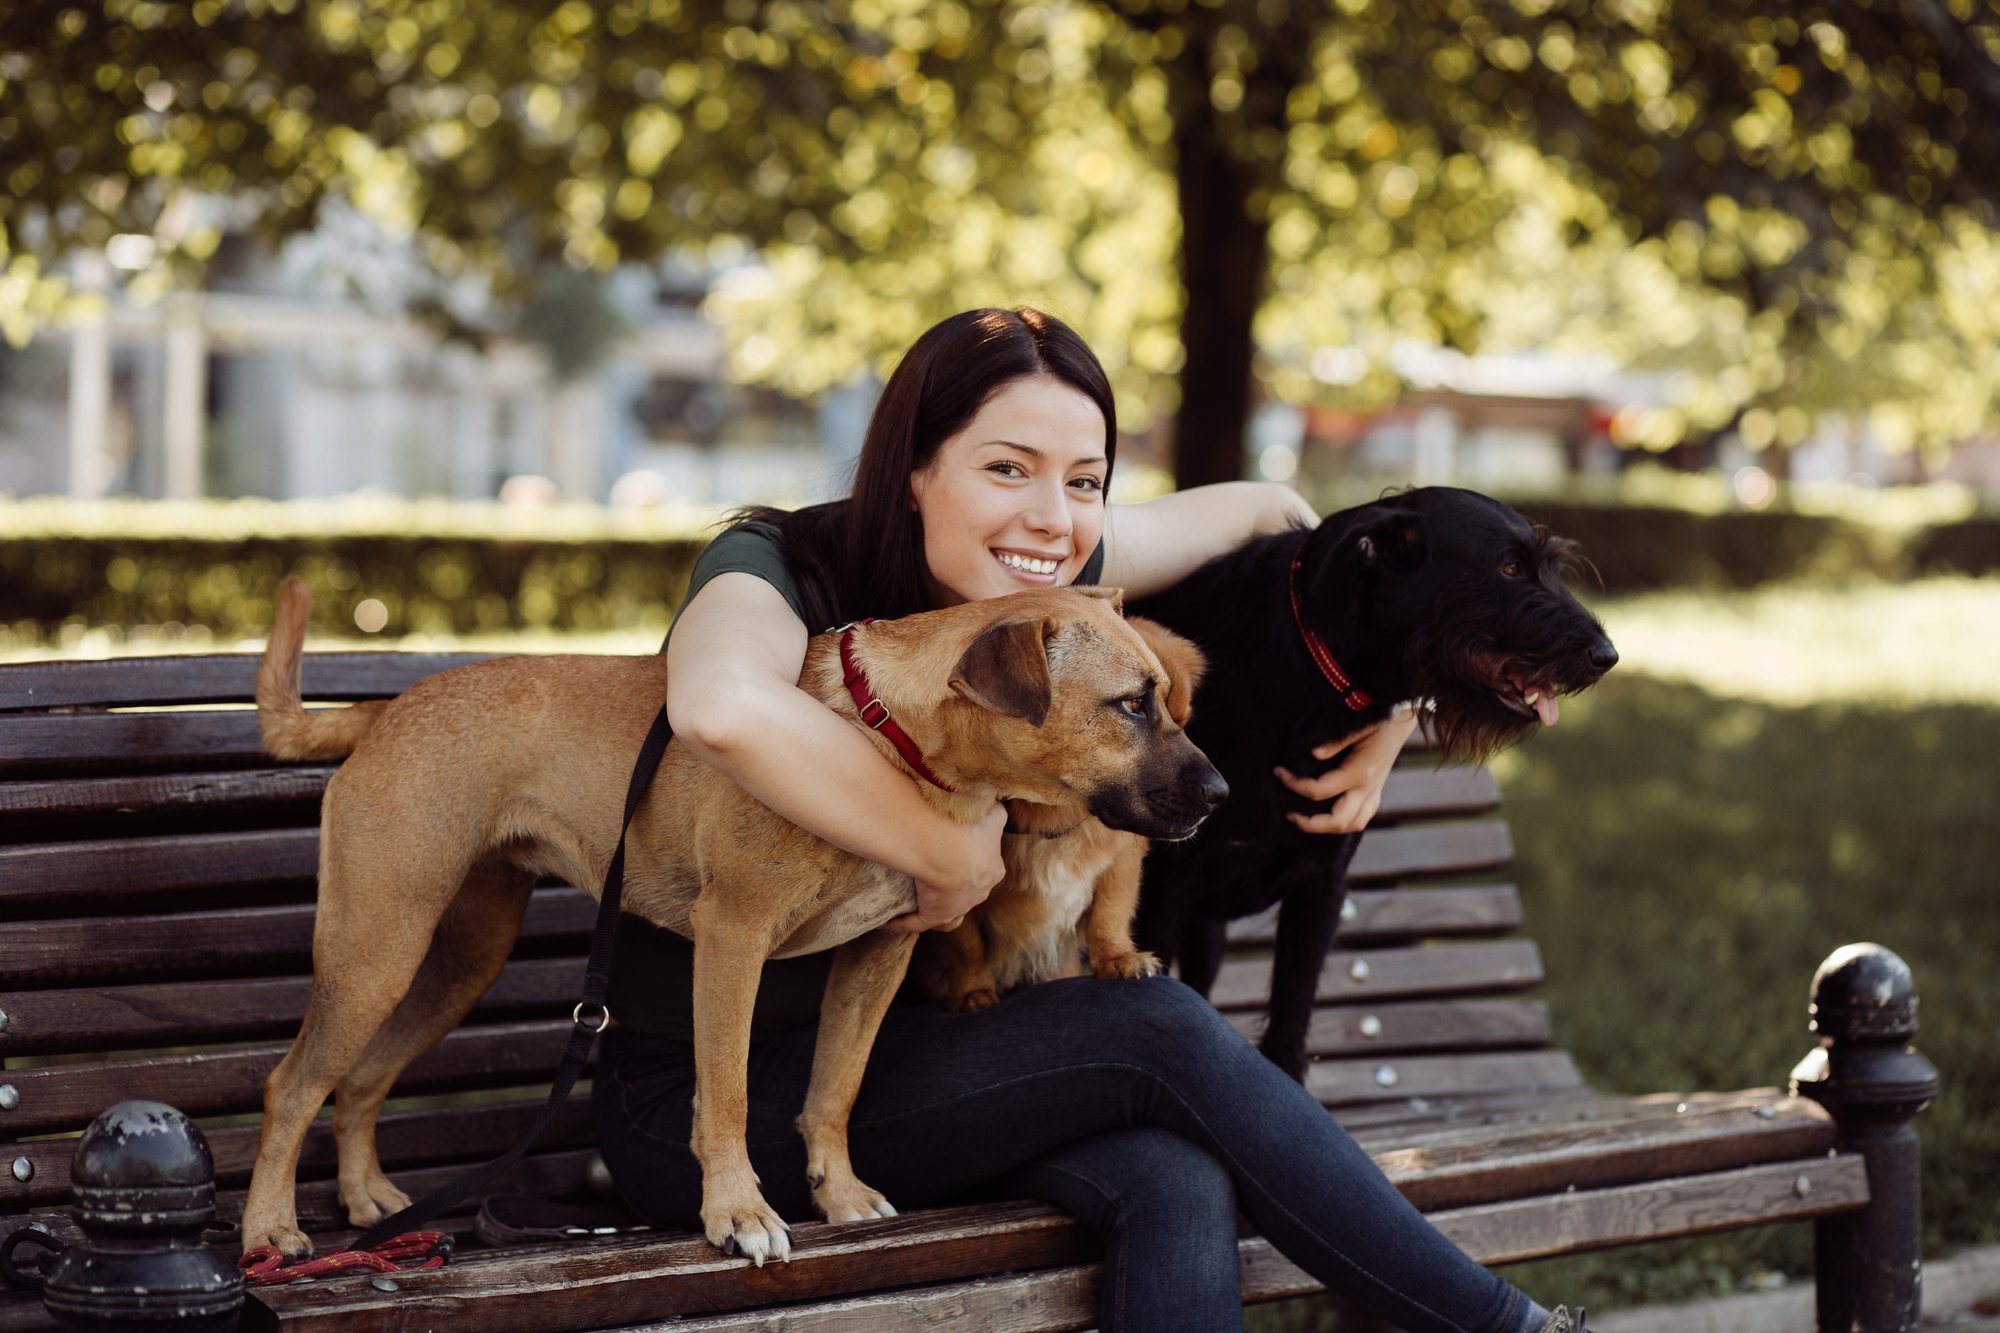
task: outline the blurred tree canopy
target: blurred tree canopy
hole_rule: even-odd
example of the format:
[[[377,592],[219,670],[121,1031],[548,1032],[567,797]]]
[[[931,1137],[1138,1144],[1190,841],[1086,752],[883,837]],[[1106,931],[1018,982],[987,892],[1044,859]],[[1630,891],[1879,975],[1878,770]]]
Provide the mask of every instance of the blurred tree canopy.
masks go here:
[[[164,273],[195,273],[230,227],[277,239],[310,227],[323,200],[339,196],[410,237],[439,271],[526,285],[554,259],[585,270],[730,242],[764,252],[718,293],[743,373],[805,393],[892,358],[931,320],[972,303],[1039,303],[1077,324],[1108,363],[1130,425],[1176,410],[1182,484],[1238,476],[1254,376],[1286,396],[1378,401],[1393,388],[1385,353],[1410,335],[1461,348],[1576,345],[1686,370],[1682,402],[1623,425],[1630,441],[1658,446],[1733,421],[1756,443],[1801,439],[1815,410],[1873,410],[1908,442],[1949,439],[1992,421],[2000,374],[2000,5],[1994,0],[1539,0],[1045,0],[491,0],[112,0],[98,7],[25,2],[0,13],[0,313],[13,335],[57,308],[56,258],[131,231],[157,238]],[[1359,354],[1329,370],[1322,348]]]

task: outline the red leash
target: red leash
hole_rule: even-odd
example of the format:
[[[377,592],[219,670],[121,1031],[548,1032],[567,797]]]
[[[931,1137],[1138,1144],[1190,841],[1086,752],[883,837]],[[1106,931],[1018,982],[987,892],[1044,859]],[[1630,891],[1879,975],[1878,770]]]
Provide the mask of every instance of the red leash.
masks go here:
[[[449,1233],[438,1231],[416,1231],[405,1233],[368,1250],[341,1250],[287,1264],[281,1250],[275,1246],[262,1246],[245,1253],[239,1261],[247,1285],[267,1286],[357,1272],[388,1272],[425,1270],[443,1267],[453,1244]]]

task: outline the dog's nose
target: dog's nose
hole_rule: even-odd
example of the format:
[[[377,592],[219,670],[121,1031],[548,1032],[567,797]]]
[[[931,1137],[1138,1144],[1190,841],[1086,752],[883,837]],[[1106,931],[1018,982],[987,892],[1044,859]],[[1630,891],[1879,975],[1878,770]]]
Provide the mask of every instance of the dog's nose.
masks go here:
[[[1592,667],[1600,673],[1607,672],[1619,662],[1619,653],[1608,639],[1601,639],[1589,652],[1588,659]]]
[[[1229,793],[1228,785],[1217,771],[1212,767],[1205,764],[1201,766],[1205,770],[1194,787],[1198,798],[1208,811],[1212,811],[1220,806],[1226,799]]]

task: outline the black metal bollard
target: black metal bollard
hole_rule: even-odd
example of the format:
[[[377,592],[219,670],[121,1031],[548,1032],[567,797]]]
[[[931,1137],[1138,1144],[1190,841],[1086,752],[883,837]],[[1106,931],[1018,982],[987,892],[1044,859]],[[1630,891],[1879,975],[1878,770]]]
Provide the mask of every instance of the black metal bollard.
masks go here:
[[[1866,1162],[1871,1200],[1865,1209],[1824,1218],[1815,1223],[1817,1327],[1822,1333],[1905,1333],[1918,1327],[1921,1306],[1920,1148],[1911,1119],[1931,1102],[1941,1087],[1936,1069],[1908,1044],[1917,1029],[1918,999],[1910,969],[1900,957],[1879,945],[1863,943],[1846,946],[1828,957],[1814,976],[1810,1023],[1822,1042],[1792,1072],[1792,1090],[1825,1106],[1839,1126],[1838,1147],[1861,1154]]]
[[[86,1238],[49,1263],[43,1283],[43,1304],[63,1326],[94,1331],[172,1329],[179,1333],[225,1333],[236,1328],[246,1293],[241,1272],[201,1242],[199,1233],[214,1217],[214,1161],[203,1134],[180,1111],[162,1103],[132,1099],[101,1112],[81,1138],[72,1163],[73,1213]]]

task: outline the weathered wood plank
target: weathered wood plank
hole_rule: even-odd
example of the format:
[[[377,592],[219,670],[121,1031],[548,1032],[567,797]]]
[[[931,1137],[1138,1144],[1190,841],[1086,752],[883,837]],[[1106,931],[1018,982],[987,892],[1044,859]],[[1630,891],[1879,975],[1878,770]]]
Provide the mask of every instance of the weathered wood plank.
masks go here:
[[[531,1100],[473,1104],[462,1103],[416,1111],[393,1111],[382,1116],[378,1138],[380,1157],[393,1178],[405,1169],[449,1163],[478,1164],[493,1158],[517,1141],[533,1123],[546,1098],[538,1095]],[[12,1145],[9,1151],[29,1162],[31,1177],[23,1183],[10,1174],[0,1177],[0,1213],[61,1201],[69,1193],[69,1169],[76,1142],[74,1137],[26,1140]],[[258,1143],[258,1123],[204,1127],[216,1163],[218,1186],[246,1186]],[[557,1114],[539,1146],[549,1151],[587,1146],[595,1141],[587,1095],[579,1092]],[[336,1165],[330,1124],[324,1117],[308,1134],[300,1161],[300,1181],[332,1177]]]
[[[1571,1056],[1561,1050],[1444,1056],[1390,1056],[1377,1059],[1321,1059],[1308,1064],[1304,1084],[1324,1104],[1335,1106],[1359,1102],[1403,1101],[1413,1097],[1422,1098],[1581,1088],[1584,1084]]]
[[[262,884],[311,883],[317,878],[318,827],[306,827],[135,838],[116,838],[0,847],[0,912],[17,919],[30,913],[53,910],[76,912],[88,896],[112,892],[125,899],[180,890]]]
[[[1455,766],[1434,768],[1402,767],[1392,771],[1385,785],[1375,821],[1395,821],[1413,817],[1483,813],[1497,807],[1501,799],[1498,784],[1489,768]]]
[[[26,780],[0,783],[0,829],[19,830],[31,836],[37,820],[211,814],[316,805],[335,766],[310,766],[108,777]]]
[[[296,976],[0,993],[0,1011],[9,1015],[6,1029],[0,1033],[0,1054],[8,1057],[54,1052],[69,1053],[142,1047],[154,1044],[181,1046],[224,1040],[248,1040],[297,1033],[311,986],[309,976]],[[490,1022],[497,1018],[566,1013],[582,990],[582,957],[521,959],[509,964],[473,1011],[472,1022]],[[563,939],[588,931],[589,914],[564,901],[559,912],[540,910],[534,938],[550,938],[550,917],[557,917]]]
[[[0,973],[17,985],[98,979],[181,976],[232,971],[271,973],[287,969],[303,970],[310,956],[313,906],[303,904],[170,914],[0,923]],[[577,937],[587,939],[596,913],[596,902],[576,888],[557,886],[535,890],[520,936],[543,950]]]
[[[63,707],[152,706],[253,701],[259,653],[215,653],[122,658],[99,661],[31,663],[0,666],[0,712]],[[302,692],[310,700],[345,701],[395,695],[426,675],[489,658],[493,654],[357,651],[307,653],[302,660]]]
[[[1543,974],[1538,947],[1531,940],[1503,940],[1425,948],[1330,952],[1315,995],[1320,1003],[1348,1004],[1417,996],[1443,996],[1498,990],[1518,990],[1541,982]],[[1211,1001],[1222,1010],[1264,1006],[1269,996],[1269,960],[1244,960],[1225,963],[1211,991]]]
[[[7,1077],[18,1093],[18,1103],[0,1119],[0,1126],[18,1135],[85,1128],[100,1111],[139,1090],[192,1116],[261,1113],[263,1081],[291,1047],[288,1042],[216,1051],[187,1051],[131,1059],[54,1064],[10,1070]],[[397,1081],[394,1095],[405,1096],[469,1089],[518,1087],[553,1078],[572,1026],[567,1016],[552,1020],[462,1026],[411,1064]]]
[[[928,1330],[950,1322],[987,1330],[1082,1329],[1097,1322],[1097,1264],[1079,1262],[1094,1244],[1074,1224],[1038,1204],[943,1210],[837,1228],[804,1224],[791,1263],[758,1268],[719,1256],[698,1239],[633,1238],[575,1247],[526,1247],[405,1276],[393,1297],[374,1292],[362,1277],[271,1289],[266,1296],[290,1328],[312,1333],[399,1333],[476,1319],[482,1333],[537,1333],[616,1325],[660,1330]],[[1773,1164],[1727,1173],[1454,1209],[1432,1215],[1442,1229],[1483,1263],[1509,1262],[1562,1249],[1595,1248],[1840,1212],[1866,1202],[1865,1168],[1858,1157],[1844,1156]],[[1271,1300],[1319,1289],[1318,1284],[1258,1237],[1239,1243],[1246,1301]],[[873,1292],[885,1273],[894,1273],[899,1291]]]
[[[1319,1057],[1455,1050],[1529,1049],[1547,1045],[1551,1037],[1546,1004],[1538,1000],[1429,1002],[1347,1007],[1316,1011],[1307,1036],[1307,1051]],[[1260,1036],[1265,1022],[1262,1013],[1238,1011],[1228,1015],[1232,1025],[1253,1041]]]
[[[1349,882],[1356,884],[1399,880],[1413,876],[1470,873],[1504,866],[1513,858],[1512,840],[1504,820],[1481,820],[1372,829],[1364,834],[1349,869]]]
[[[262,749],[254,712],[239,710],[153,713],[0,714],[0,778],[37,777],[62,774],[119,773],[274,764]]]
[[[1458,887],[1416,887],[1397,889],[1356,889],[1349,893],[1336,937],[1339,942],[1354,948],[1424,938],[1494,935],[1518,929],[1523,922],[1518,893],[1512,884]],[[1266,911],[1229,923],[1228,942],[1234,948],[1268,947],[1275,943],[1279,904]]]

